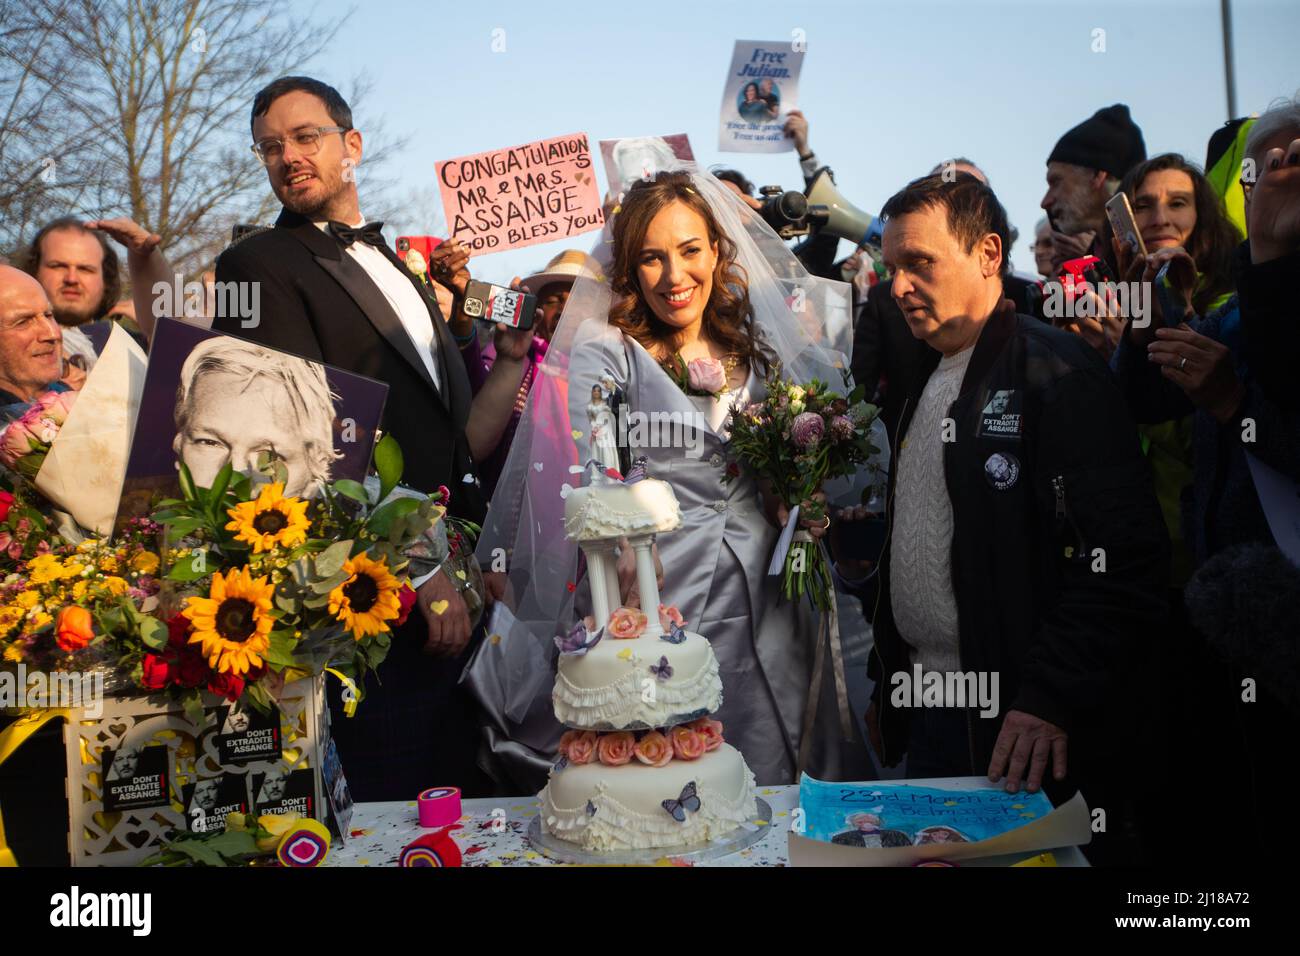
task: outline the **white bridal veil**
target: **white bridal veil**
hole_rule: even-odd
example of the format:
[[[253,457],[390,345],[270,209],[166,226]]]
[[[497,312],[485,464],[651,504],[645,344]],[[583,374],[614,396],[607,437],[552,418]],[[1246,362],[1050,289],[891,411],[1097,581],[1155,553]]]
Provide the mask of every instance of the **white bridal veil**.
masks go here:
[[[494,756],[491,772],[521,787],[533,787],[546,767],[561,730],[551,711],[550,691],[554,680],[555,634],[568,631],[575,619],[573,604],[579,588],[579,550],[563,533],[564,487],[583,484],[582,466],[590,456],[587,420],[571,420],[569,390],[582,389],[582,408],[602,370],[591,358],[620,337],[607,321],[614,297],[607,279],[577,279],[533,385],[480,537],[476,555],[484,571],[508,571],[510,583],[509,607],[496,606],[488,626],[488,634],[462,678],[490,715],[489,744]],[[789,248],[757,214],[715,178],[691,162],[676,161],[667,169],[688,172],[693,188],[708,203],[723,232],[736,244],[737,261],[747,279],[755,329],[781,364],[782,374],[803,384],[816,378],[847,394],[852,334],[850,285],[810,275]],[[607,273],[612,259],[612,233],[608,223],[592,254]]]

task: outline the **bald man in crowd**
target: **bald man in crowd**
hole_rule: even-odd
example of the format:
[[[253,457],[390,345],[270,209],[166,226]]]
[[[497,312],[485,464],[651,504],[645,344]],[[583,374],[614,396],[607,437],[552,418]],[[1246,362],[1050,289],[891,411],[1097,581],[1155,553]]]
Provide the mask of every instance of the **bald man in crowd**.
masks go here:
[[[62,331],[54,316],[53,308],[42,286],[35,278],[14,267],[0,264],[0,424],[20,415],[33,400],[47,390],[63,391],[68,388],[59,381],[63,374]]]

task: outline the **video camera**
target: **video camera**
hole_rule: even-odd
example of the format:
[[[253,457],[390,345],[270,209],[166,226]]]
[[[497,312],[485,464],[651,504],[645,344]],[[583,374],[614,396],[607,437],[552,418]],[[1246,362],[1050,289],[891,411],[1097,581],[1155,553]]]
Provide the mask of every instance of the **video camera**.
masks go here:
[[[848,240],[859,246],[873,239],[878,243],[880,228],[877,218],[859,209],[843,198],[835,183],[832,170],[823,166],[814,176],[806,192],[788,191],[779,186],[765,186],[760,189],[762,200],[760,215],[783,240],[824,232]]]

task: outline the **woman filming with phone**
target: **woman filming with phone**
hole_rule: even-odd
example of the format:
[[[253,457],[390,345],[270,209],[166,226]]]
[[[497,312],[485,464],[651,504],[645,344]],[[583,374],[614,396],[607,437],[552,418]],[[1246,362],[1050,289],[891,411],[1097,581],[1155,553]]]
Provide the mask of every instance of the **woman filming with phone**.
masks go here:
[[[1230,244],[1221,208],[1204,198],[1210,191],[1202,176],[1173,161],[1155,170],[1135,168],[1130,196],[1148,254],[1144,259],[1116,245],[1122,277],[1149,283],[1167,266],[1179,316],[1154,301],[1150,322],[1129,321],[1112,362],[1137,422],[1180,427],[1188,437],[1187,474],[1178,525],[1194,573],[1179,580],[1169,623],[1152,647],[1158,682],[1151,697],[1153,739],[1172,741],[1151,769],[1147,805],[1158,824],[1147,829],[1153,856],[1178,863],[1193,853],[1174,836],[1198,825],[1194,808],[1168,810],[1167,794],[1188,766],[1211,755],[1244,786],[1239,840],[1214,850],[1215,856],[1248,858],[1265,846],[1270,800],[1282,784],[1280,754],[1295,715],[1293,684],[1269,675],[1295,672],[1294,611],[1300,596],[1294,528],[1298,512],[1293,489],[1300,483],[1300,403],[1295,396],[1293,364],[1297,349],[1292,288],[1300,251],[1300,99],[1284,101],[1256,119],[1246,141],[1242,181],[1249,241]],[[1243,677],[1259,681],[1258,696],[1243,697]]]

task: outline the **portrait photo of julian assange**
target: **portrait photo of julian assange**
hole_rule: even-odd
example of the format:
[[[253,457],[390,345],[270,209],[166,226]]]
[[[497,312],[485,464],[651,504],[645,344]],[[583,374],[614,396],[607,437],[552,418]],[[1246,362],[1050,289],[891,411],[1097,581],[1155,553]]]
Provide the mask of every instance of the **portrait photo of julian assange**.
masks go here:
[[[176,487],[182,463],[187,467],[196,487],[207,488],[228,462],[236,473],[254,476],[260,463],[278,462],[285,470],[285,495],[311,499],[329,482],[342,478],[364,481],[387,393],[387,385],[242,339],[162,319],[151,350],[140,415],[133,440],[120,518],[140,514],[153,494]]]

